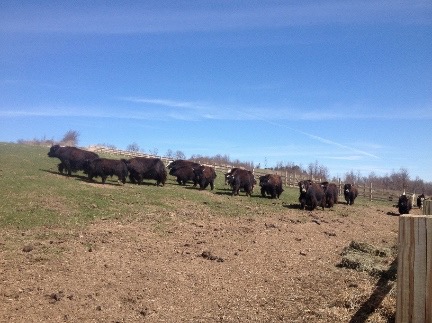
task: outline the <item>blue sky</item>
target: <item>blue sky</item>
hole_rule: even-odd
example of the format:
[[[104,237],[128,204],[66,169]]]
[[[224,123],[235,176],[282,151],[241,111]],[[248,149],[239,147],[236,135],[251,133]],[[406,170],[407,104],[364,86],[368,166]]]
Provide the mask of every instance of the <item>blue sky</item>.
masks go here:
[[[106,143],[122,149],[135,142],[144,151],[157,150],[162,156],[170,149],[183,151],[186,156],[225,154],[232,158],[272,167],[278,162],[299,164],[304,167],[316,161],[329,169],[330,175],[340,177],[352,170],[366,176],[372,171],[381,176],[406,167],[413,180],[416,176],[432,182],[432,156],[428,148],[432,122],[432,1],[253,1],[148,1],[1,1],[0,9],[0,141],[37,138],[60,139],[68,129],[79,131],[79,146]]]

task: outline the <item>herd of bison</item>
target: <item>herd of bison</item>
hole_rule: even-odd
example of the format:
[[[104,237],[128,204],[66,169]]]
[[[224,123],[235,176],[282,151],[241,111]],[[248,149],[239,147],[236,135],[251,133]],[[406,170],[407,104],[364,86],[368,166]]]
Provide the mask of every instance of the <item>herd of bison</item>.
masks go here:
[[[70,176],[72,172],[83,171],[91,182],[96,177],[101,177],[104,184],[108,176],[116,176],[124,185],[128,176],[131,183],[141,184],[144,179],[156,180],[156,186],[164,185],[167,179],[167,167],[170,175],[175,176],[179,185],[184,185],[188,182],[193,182],[194,186],[199,185],[200,189],[206,189],[209,185],[213,191],[216,173],[213,167],[208,166],[186,160],[174,160],[166,166],[160,158],[135,157],[130,159],[119,159],[100,158],[98,154],[74,147],[65,147],[53,145],[47,155],[59,159],[58,169],[60,173],[66,172]],[[313,210],[318,207],[329,208],[338,203],[338,188],[336,184],[325,182],[316,183],[310,180],[303,180],[298,183],[300,191],[299,201],[301,210],[306,208]],[[238,195],[241,188],[247,196],[251,196],[254,187],[257,183],[252,172],[241,168],[232,168],[225,175],[225,182],[231,186],[233,195]],[[258,178],[262,197],[278,198],[283,191],[281,175],[267,174]],[[347,183],[344,187],[344,197],[348,205],[352,205],[358,194],[358,190],[353,184]],[[412,206],[411,200],[403,193],[400,197],[397,205],[400,214],[408,214]],[[420,208],[425,197],[422,193],[417,200],[417,204]]]

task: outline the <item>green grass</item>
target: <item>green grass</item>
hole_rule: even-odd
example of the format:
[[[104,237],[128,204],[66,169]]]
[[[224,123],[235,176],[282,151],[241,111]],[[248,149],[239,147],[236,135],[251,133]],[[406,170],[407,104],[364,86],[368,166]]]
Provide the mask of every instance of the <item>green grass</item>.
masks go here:
[[[287,188],[278,201],[259,197],[259,186],[252,197],[246,197],[242,191],[241,196],[231,197],[229,187],[224,184],[224,175],[218,172],[214,190],[200,191],[190,185],[184,187],[177,184],[174,177],[169,176],[165,187],[156,187],[153,181],[146,181],[144,185],[139,186],[128,183],[124,186],[117,183],[117,178],[108,179],[106,184],[102,185],[99,178],[92,184],[88,182],[84,174],[79,172],[70,177],[59,174],[57,170],[58,159],[47,157],[48,147],[31,146],[5,143],[0,143],[0,179],[2,186],[0,193],[0,227],[11,226],[22,229],[43,226],[82,225],[90,221],[103,218],[154,217],[164,218],[174,214],[180,215],[194,212],[219,216],[258,215],[267,212],[275,212],[275,206],[297,202],[297,188]],[[284,208],[280,207],[278,211],[283,212]]]
[[[286,214],[287,208],[298,203],[298,188],[285,187],[280,199],[276,200],[260,197],[259,185],[256,187],[252,197],[246,197],[242,191],[239,196],[232,197],[230,188],[224,184],[224,173],[217,173],[214,190],[200,191],[189,184],[185,187],[177,184],[174,177],[169,176],[165,187],[155,187],[155,181],[145,181],[145,185],[136,185],[129,183],[118,185],[116,177],[108,179],[104,186],[98,177],[95,183],[89,183],[84,174],[79,172],[70,177],[58,173],[57,169],[58,159],[46,156],[50,147],[31,146],[6,143],[0,143],[0,180],[2,187],[0,191],[0,228],[9,226],[22,229],[45,226],[83,225],[95,219],[108,219],[153,218],[161,226],[173,216],[206,215],[229,217],[242,216],[258,216],[270,213]],[[355,201],[359,206],[374,203],[359,197]],[[116,156],[107,156],[113,158],[120,158]]]

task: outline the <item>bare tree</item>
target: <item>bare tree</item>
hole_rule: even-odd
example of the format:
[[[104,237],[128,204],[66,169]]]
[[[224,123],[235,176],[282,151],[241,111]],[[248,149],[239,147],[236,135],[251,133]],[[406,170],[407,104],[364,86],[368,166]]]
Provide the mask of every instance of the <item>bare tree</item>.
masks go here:
[[[174,154],[172,150],[171,149],[167,149],[169,150],[167,151],[165,156],[170,159],[172,159],[174,156]]]
[[[158,154],[158,148],[154,148],[148,152],[150,152],[150,154],[157,156]]]
[[[139,145],[135,142],[133,143],[128,145],[126,149],[127,150],[133,152],[138,152],[140,149]]]
[[[174,155],[175,158],[178,159],[186,159],[186,158],[185,154],[181,151],[177,150]]]
[[[77,146],[78,144],[78,140],[79,134],[77,131],[73,130],[68,130],[65,134],[63,138],[60,142],[61,145],[70,146]]]
[[[315,163],[310,163],[307,168],[307,172],[311,179],[312,178],[323,180],[327,179],[329,176],[329,172],[327,168],[327,167],[324,166],[319,164],[318,161],[315,161]]]

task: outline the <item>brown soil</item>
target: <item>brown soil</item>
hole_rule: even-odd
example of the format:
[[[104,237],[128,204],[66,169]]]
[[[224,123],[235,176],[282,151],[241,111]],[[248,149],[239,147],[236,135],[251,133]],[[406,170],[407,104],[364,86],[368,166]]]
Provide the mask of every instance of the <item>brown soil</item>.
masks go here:
[[[349,206],[338,204],[336,212],[331,210],[310,212],[287,208],[283,214],[249,215],[229,218],[190,212],[145,215],[138,219],[98,220],[81,229],[43,228],[24,231],[1,229],[0,242],[0,322],[9,322],[232,322],[390,322],[394,320],[395,302],[395,282],[383,275],[376,275],[340,266],[343,251],[353,241],[364,242],[382,248],[392,248],[397,243],[398,217],[390,215],[397,210],[380,206]],[[388,269],[395,257],[387,255],[381,260]]]

